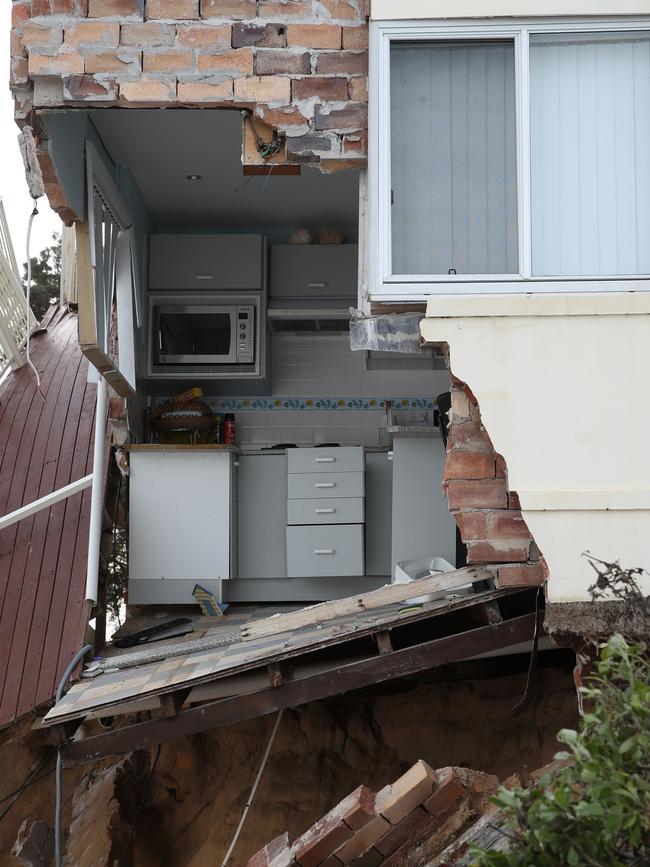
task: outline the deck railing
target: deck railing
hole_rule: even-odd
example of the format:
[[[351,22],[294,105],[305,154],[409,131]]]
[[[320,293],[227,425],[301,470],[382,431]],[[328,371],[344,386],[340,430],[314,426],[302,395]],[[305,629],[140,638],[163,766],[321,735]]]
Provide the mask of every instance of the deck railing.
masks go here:
[[[9,231],[2,199],[0,197],[0,376],[9,364],[14,368],[20,367],[24,362],[22,350],[25,345],[29,331],[37,322],[31,310],[28,315],[27,306],[17,262]]]

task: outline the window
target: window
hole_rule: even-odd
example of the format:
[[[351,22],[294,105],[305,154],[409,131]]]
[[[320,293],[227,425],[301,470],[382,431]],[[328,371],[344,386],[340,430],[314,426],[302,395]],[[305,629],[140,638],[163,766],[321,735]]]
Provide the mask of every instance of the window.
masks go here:
[[[370,295],[379,298],[415,298],[434,293],[630,290],[650,288],[650,21],[578,21],[514,23],[373,22],[371,79],[370,180],[371,214]]]

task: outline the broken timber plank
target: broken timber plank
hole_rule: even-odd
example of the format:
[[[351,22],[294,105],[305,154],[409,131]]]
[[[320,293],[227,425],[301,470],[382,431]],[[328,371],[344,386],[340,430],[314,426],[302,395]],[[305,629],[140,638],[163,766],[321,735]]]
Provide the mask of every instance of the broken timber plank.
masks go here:
[[[99,760],[109,755],[118,755],[260,716],[396,678],[403,677],[532,639],[537,624],[538,632],[542,630],[544,612],[517,617],[510,620],[437,639],[387,654],[346,664],[306,678],[288,682],[278,687],[269,687],[254,693],[227,698],[182,710],[175,716],[140,723],[69,743],[62,750],[64,765],[68,767]]]
[[[497,571],[488,567],[465,567],[448,573],[438,573],[427,578],[421,578],[407,584],[394,584],[360,595],[323,603],[288,613],[250,622],[241,627],[242,638],[246,641],[325,622],[329,620],[402,602],[410,598],[425,594],[456,589],[464,585],[494,579]]]
[[[393,648],[390,635],[390,631],[386,630],[377,632],[375,636],[379,653],[382,655],[392,652]]]

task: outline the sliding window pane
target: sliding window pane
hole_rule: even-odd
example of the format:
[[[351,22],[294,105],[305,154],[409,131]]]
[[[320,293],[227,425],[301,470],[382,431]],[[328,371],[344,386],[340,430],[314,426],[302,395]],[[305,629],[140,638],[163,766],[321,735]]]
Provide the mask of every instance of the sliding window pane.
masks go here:
[[[393,43],[391,50],[391,80],[392,270],[394,274],[513,274],[518,272],[517,186],[514,50],[513,41],[450,41],[421,43]]]
[[[591,276],[650,274],[650,36],[646,33],[587,33],[530,36],[532,257],[533,273],[540,276]]]

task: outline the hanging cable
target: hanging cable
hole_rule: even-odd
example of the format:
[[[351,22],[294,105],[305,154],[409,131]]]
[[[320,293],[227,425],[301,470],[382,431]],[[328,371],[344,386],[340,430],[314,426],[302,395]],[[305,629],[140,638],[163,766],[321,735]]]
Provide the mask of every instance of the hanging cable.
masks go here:
[[[143,805],[151,784],[161,752],[161,744],[158,745],[155,759],[151,767],[141,794],[136,807],[132,824],[121,861],[120,862],[120,867],[126,867],[127,863],[127,859],[135,834],[137,822]]]
[[[37,369],[31,360],[30,355],[30,340],[31,332],[30,321],[32,313],[30,301],[31,297],[32,269],[32,264],[30,254],[30,246],[32,226],[34,218],[38,213],[36,198],[34,201],[34,207],[29,218],[26,243],[27,269],[26,303],[27,309],[26,361],[28,365],[32,370],[35,376],[38,390],[44,401],[45,397],[42,391],[40,376]]]
[[[262,761],[240,820],[231,843],[222,862],[221,867],[226,867],[227,864],[234,850],[254,797],[265,767],[283,714],[282,708],[278,713]]]
[[[62,790],[62,762],[60,746],[57,751],[55,774],[55,820],[54,824],[55,840],[55,867],[62,867],[61,836]],[[87,644],[78,651],[68,665],[59,683],[56,693],[56,704],[61,700],[67,683],[74,669],[87,653],[94,653],[93,645]]]

